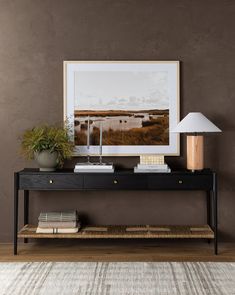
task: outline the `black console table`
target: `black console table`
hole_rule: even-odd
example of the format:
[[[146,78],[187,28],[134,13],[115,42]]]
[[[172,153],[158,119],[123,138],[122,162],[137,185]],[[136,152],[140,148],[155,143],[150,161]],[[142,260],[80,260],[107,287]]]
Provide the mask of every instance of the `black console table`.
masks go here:
[[[208,169],[198,172],[193,173],[188,171],[167,173],[148,173],[134,174],[133,171],[118,171],[112,174],[106,173],[75,173],[71,170],[64,170],[53,172],[41,172],[37,169],[25,169],[15,173],[14,178],[14,255],[17,255],[17,250],[18,238],[24,238],[24,243],[29,238],[129,238],[193,238],[214,239],[214,253],[218,254],[217,227],[217,178],[216,173]],[[36,226],[28,225],[29,207],[29,191],[36,191],[55,190],[75,190],[79,191],[98,190],[200,190],[205,191],[207,198],[207,224],[202,226],[158,226],[154,225],[138,226],[103,226],[89,227],[85,227],[75,234],[36,234]],[[24,227],[18,232],[18,220],[19,190],[24,190]]]

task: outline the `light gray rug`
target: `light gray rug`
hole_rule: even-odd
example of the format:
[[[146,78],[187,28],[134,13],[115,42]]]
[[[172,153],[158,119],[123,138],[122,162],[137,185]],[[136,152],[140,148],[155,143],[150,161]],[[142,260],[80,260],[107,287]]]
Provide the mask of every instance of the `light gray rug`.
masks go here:
[[[30,295],[43,294],[50,295],[57,294],[61,295],[66,294],[70,295],[75,294],[84,295],[143,295],[172,295],[177,294],[184,295],[209,295],[231,295],[235,294],[235,263],[192,263],[144,262],[136,263],[130,262],[120,263],[113,263],[75,262],[71,263],[67,262],[34,262],[30,263],[0,263],[0,295],[16,295],[20,294],[25,295]]]

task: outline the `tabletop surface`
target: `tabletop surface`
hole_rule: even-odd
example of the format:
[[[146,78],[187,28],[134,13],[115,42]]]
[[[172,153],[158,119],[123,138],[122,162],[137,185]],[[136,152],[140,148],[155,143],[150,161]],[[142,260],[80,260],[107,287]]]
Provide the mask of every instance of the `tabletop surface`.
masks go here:
[[[189,170],[176,170],[169,173],[153,173],[149,172],[143,173],[134,173],[134,170],[132,169],[115,170],[113,173],[97,172],[83,172],[75,173],[72,168],[63,169],[59,169],[55,171],[50,171],[45,172],[43,171],[39,171],[39,169],[35,168],[25,168],[17,173],[22,174],[49,174],[97,174],[101,175],[99,174],[120,175],[143,175],[147,174],[162,175],[174,175],[178,174],[183,175],[181,174],[190,175],[206,175],[211,174],[214,172],[210,169],[204,169],[199,171],[195,171],[193,172]]]

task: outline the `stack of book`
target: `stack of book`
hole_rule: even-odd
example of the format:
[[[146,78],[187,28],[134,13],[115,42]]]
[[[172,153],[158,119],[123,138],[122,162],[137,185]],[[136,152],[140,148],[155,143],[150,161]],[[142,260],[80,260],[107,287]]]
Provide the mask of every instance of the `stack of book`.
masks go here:
[[[37,233],[54,233],[52,234],[61,233],[77,233],[81,226],[76,209],[72,211],[56,212],[41,212],[40,215],[38,219],[38,226],[36,232]]]
[[[75,166],[74,172],[77,173],[113,173],[114,171],[114,167],[112,163],[101,163],[103,164],[97,163],[77,163]]]
[[[165,163],[163,164],[149,164],[151,165],[145,164],[139,164],[135,167],[134,168],[134,172],[137,173],[170,173],[171,171],[170,167]]]

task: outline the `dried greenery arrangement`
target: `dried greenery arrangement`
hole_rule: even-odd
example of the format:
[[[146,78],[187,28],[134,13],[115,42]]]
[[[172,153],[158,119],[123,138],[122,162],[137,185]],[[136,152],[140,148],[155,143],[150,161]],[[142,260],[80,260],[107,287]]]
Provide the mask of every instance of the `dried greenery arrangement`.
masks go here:
[[[74,144],[71,142],[69,134],[70,130],[68,126],[62,127],[43,125],[44,126],[35,127],[24,132],[22,137],[21,146],[22,154],[28,159],[34,159],[35,153],[39,153],[46,150],[51,153],[56,152],[58,153],[58,166],[63,166],[64,160],[69,158],[72,156]]]

